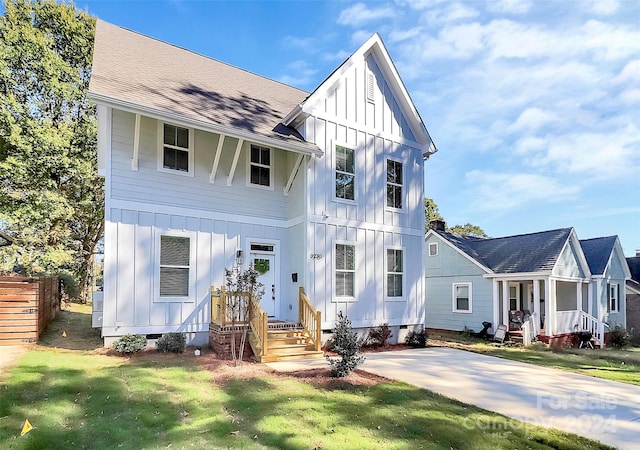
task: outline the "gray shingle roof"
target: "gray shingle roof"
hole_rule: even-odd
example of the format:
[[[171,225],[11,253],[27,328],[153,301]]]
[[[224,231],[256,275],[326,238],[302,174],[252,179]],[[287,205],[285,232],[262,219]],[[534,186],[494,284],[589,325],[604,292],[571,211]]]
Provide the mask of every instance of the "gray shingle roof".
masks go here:
[[[572,232],[572,227],[554,230],[497,238],[481,238],[464,236],[443,232],[438,233],[461,250],[484,266],[496,273],[525,273],[552,270],[567,240]]]
[[[584,240],[580,240],[581,245],[590,270],[593,275],[602,275],[610,258],[612,252],[616,241],[616,236],[611,236],[607,237],[601,237]]]
[[[629,267],[631,273],[632,279],[638,282],[640,282],[640,257],[627,257],[626,260]]]
[[[96,33],[90,90],[92,98],[106,98],[144,107],[159,112],[167,112],[182,117],[210,124],[236,128],[252,134],[308,147],[310,151],[319,151],[315,145],[305,142],[296,131],[280,124],[281,120],[308,96],[306,92],[175,46],[99,20],[96,26]]]

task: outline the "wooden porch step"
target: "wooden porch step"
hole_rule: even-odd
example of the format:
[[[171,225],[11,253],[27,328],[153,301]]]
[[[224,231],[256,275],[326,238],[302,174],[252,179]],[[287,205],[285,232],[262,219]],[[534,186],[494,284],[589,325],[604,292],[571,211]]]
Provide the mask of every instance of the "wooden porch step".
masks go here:
[[[306,359],[311,358],[321,358],[325,355],[323,351],[306,350],[294,354],[284,355],[276,355],[270,354],[256,358],[261,362],[272,362],[292,360]]]

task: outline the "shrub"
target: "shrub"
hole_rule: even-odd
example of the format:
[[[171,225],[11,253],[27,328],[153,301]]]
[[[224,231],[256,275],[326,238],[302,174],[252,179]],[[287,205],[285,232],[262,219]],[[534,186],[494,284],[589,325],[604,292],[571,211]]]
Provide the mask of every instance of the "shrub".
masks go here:
[[[631,346],[631,337],[629,332],[623,327],[617,324],[610,333],[610,342],[611,346],[617,349],[622,349]]]
[[[339,355],[339,358],[326,357],[332,370],[332,376],[337,377],[345,377],[357,367],[363,363],[365,358],[359,352],[366,338],[358,338],[357,333],[353,331],[351,321],[340,312],[333,333],[333,351]]]
[[[426,347],[427,341],[427,336],[426,332],[422,326],[419,331],[411,331],[407,334],[405,339],[405,343],[411,347],[418,348],[422,348]]]
[[[113,347],[118,353],[123,354],[129,354],[138,352],[145,348],[147,341],[145,336],[141,335],[126,334],[119,339],[113,343]]]
[[[377,327],[369,329],[367,341],[367,345],[375,347],[380,347],[384,346],[389,338],[392,337],[392,332],[387,323],[386,323]]]
[[[186,344],[186,339],[183,333],[170,332],[161,336],[156,343],[157,350],[161,352],[182,353],[184,352]]]

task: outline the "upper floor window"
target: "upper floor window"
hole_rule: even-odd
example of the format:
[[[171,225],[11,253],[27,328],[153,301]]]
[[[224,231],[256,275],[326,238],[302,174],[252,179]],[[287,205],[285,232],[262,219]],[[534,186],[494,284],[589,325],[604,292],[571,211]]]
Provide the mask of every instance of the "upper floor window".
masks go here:
[[[438,254],[438,243],[429,243],[428,250],[428,255],[431,256],[437,256]]]
[[[193,130],[178,126],[159,122],[159,157],[158,166],[159,170],[169,171],[180,174],[189,175],[193,175]]]
[[[395,249],[389,248],[386,250],[387,262],[386,270],[387,272],[387,297],[403,297],[403,266],[404,268],[403,259],[403,249]]]
[[[250,151],[250,184],[259,186],[270,187],[272,183],[271,178],[272,173],[271,158],[271,150],[272,149],[252,144]]]
[[[189,172],[189,129],[166,124],[164,124],[163,155],[163,168]]]
[[[389,159],[387,159],[387,206],[393,208],[402,209],[403,173],[403,163]]]
[[[336,297],[354,297],[355,293],[355,246],[346,244],[336,244],[335,249],[335,275]]]
[[[335,155],[336,162],[335,189],[335,194],[337,199],[351,200],[355,200],[355,151],[352,149],[337,145],[336,144]]]

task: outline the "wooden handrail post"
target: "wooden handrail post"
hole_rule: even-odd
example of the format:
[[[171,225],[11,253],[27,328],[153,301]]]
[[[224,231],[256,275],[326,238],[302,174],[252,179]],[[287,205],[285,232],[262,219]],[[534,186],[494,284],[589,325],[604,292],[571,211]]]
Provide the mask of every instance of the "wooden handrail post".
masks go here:
[[[210,322],[213,323],[214,323],[214,295],[215,289],[214,285],[211,285],[210,290]]]

